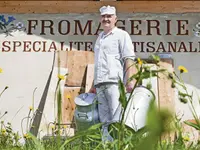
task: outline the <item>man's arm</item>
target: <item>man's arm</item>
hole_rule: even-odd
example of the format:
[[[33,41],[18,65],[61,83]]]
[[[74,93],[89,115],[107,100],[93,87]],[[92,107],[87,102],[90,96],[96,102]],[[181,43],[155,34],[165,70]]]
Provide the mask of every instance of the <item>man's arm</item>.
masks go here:
[[[136,80],[134,79],[130,81],[128,79],[133,75],[137,73],[137,69],[136,69],[134,60],[132,59],[126,59],[125,62],[125,68],[126,74],[125,73],[126,86],[127,93],[128,92],[130,93],[132,90],[136,82]]]
[[[122,54],[122,59],[124,64],[125,78],[126,88],[127,92],[131,92],[136,82],[137,81],[133,80],[130,82],[128,82],[128,80],[131,76],[137,72],[137,68],[136,70],[134,59],[135,61],[135,54],[134,49],[130,35],[126,32],[125,32],[123,37],[120,41],[120,46]]]

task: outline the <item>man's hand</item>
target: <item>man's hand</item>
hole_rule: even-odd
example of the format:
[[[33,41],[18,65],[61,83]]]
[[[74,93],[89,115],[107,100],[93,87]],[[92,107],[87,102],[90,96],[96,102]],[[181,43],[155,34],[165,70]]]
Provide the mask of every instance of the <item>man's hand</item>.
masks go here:
[[[89,91],[89,93],[93,93],[96,94],[96,88],[92,87]]]
[[[131,83],[126,84],[126,90],[128,93],[132,93],[130,92],[132,91],[134,87],[134,83],[133,82],[129,82]]]

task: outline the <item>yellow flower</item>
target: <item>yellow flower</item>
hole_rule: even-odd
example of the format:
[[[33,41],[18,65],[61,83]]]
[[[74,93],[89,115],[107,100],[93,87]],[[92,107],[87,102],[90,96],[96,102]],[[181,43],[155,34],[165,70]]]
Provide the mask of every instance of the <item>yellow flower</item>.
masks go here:
[[[53,131],[55,129],[55,125],[52,125],[51,128]]]
[[[27,134],[25,134],[22,136],[26,139],[31,139],[31,136]]]
[[[4,129],[2,129],[1,132],[4,133],[7,131]]]
[[[162,140],[162,144],[166,144],[168,142],[166,140]]]
[[[0,73],[4,72],[3,71],[2,67],[1,69],[0,67]]]
[[[65,78],[65,76],[63,75],[58,75],[59,80],[64,80]]]
[[[32,105],[31,107],[30,105],[29,110],[32,111],[33,109]]]
[[[70,95],[66,95],[66,98],[69,99],[72,97]]]
[[[69,126],[66,125],[64,125],[64,129],[65,129]]]
[[[28,134],[24,134],[23,136],[24,138],[28,138]]]
[[[187,73],[189,71],[183,66],[179,66],[178,69],[180,72],[181,73]]]
[[[183,136],[183,140],[186,141],[190,141],[190,140],[189,136]]]
[[[137,60],[138,64],[142,65],[143,63],[141,59],[139,58],[137,58]]]

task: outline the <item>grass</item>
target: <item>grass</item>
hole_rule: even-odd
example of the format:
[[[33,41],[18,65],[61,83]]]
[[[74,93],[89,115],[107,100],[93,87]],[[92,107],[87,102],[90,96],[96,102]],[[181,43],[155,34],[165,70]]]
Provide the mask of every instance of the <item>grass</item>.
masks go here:
[[[148,112],[145,128],[142,129],[136,132],[132,129],[126,126],[124,122],[125,111],[122,114],[122,118],[120,122],[116,122],[109,125],[109,131],[115,141],[111,142],[102,142],[101,123],[93,125],[90,128],[83,131],[78,131],[73,137],[69,137],[66,135],[63,136],[60,130],[64,128],[61,127],[61,104],[62,106],[61,99],[61,92],[60,88],[59,83],[64,77],[59,75],[58,82],[55,94],[57,103],[57,116],[56,121],[58,125],[52,130],[53,135],[40,139],[30,134],[26,128],[26,134],[25,132],[21,138],[19,133],[15,133],[12,129],[12,125],[3,121],[1,115],[0,118],[1,122],[0,131],[0,150],[200,150],[200,141],[191,141],[189,136],[183,132],[183,123],[180,122],[179,116],[176,116],[166,109],[158,109],[153,100],[151,103]],[[137,74],[134,74],[129,80],[135,79],[137,81],[134,88],[141,84],[142,80],[156,76],[158,77],[158,73],[162,73],[166,75],[168,79],[172,81],[172,88],[181,88],[185,89],[179,93],[179,98],[181,102],[193,104],[192,98],[191,94],[187,92],[187,89],[181,77],[185,70],[182,65],[180,72],[180,76],[174,73],[169,73],[166,69],[151,70],[150,66],[144,66],[145,62],[138,59],[139,61],[135,65],[138,70]],[[120,101],[124,109],[126,110],[127,106],[130,101],[130,97],[128,98],[126,97],[126,93],[124,85],[120,79],[119,81]],[[197,123],[183,122],[192,128],[193,128],[199,132],[200,128],[200,124],[198,118],[198,116],[193,106],[191,110],[195,121]],[[159,68],[159,58],[156,56],[152,56],[152,58],[155,62],[155,63]],[[163,137],[169,133],[173,134],[172,139],[168,136],[164,138]],[[33,109],[32,107],[28,113],[28,117],[30,117],[30,114]],[[23,139],[26,142],[24,143],[19,142]],[[151,85],[148,85],[149,90],[151,90]],[[27,123],[27,129],[29,126],[30,122]],[[2,95],[5,90],[5,88],[0,95]],[[29,121],[32,119],[27,119]],[[133,91],[130,93],[133,94]]]

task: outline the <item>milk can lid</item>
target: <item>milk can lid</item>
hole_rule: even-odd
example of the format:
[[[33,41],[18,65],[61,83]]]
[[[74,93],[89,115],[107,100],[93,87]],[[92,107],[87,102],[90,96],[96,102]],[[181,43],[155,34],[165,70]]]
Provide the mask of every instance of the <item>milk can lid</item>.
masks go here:
[[[74,98],[76,99],[74,100],[76,105],[85,106],[91,105],[94,101],[95,99],[96,94],[92,93],[82,93],[84,94],[80,94],[78,97]]]

